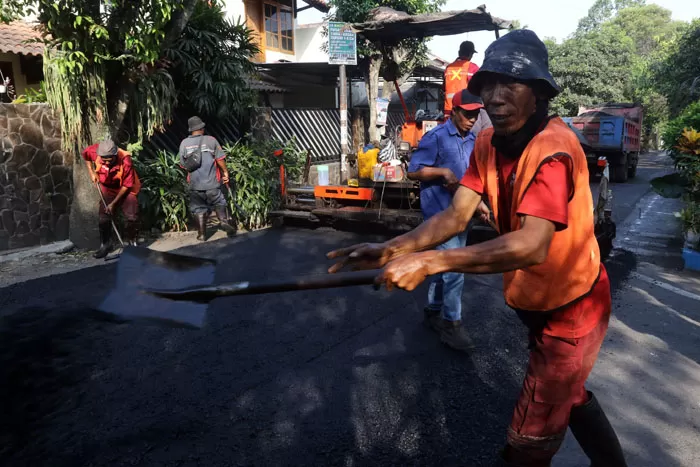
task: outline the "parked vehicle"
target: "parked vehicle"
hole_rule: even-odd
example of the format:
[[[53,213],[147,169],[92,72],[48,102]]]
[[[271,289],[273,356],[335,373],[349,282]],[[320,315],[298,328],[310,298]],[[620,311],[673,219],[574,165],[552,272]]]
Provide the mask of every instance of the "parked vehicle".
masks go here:
[[[608,103],[603,105],[588,108],[580,107],[578,116],[563,118],[569,126],[580,131],[587,140],[592,148],[591,154],[587,152],[589,163],[589,169],[593,168],[592,172],[598,172],[598,164],[601,157],[606,157],[610,171],[610,181],[618,183],[624,183],[630,178],[635,178],[641,146],[641,131],[643,120],[643,109],[641,105],[628,103]]]

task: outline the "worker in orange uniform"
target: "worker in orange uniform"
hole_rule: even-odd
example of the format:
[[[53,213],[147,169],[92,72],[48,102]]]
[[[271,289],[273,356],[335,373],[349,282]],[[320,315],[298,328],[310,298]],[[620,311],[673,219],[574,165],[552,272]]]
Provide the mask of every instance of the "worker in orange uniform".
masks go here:
[[[596,397],[584,385],[596,361],[608,327],[611,311],[610,283],[594,233],[593,205],[585,154],[574,132],[558,117],[549,117],[549,101],[561,91],[548,70],[548,54],[544,43],[530,30],[515,30],[494,42],[487,50],[481,70],[470,80],[469,91],[481,97],[494,126],[480,132],[467,170],[449,208],[436,215],[411,232],[382,243],[357,245],[328,253],[329,258],[341,258],[328,272],[335,272],[347,265],[360,269],[382,268],[376,282],[412,291],[429,276],[451,272],[479,274],[503,273],[505,300],[528,328],[530,357],[523,384],[497,465],[526,467],[549,467],[569,427],[594,467],[626,467],[620,443]],[[465,229],[484,197],[489,201],[500,235],[495,239],[472,246],[438,251],[432,249]]]
[[[140,190],[141,184],[138,176],[135,170],[129,153],[117,147],[113,141],[109,139],[88,147],[82,152],[82,156],[86,161],[91,180],[98,186],[107,205],[106,208],[100,200],[99,209],[99,230],[101,245],[94,255],[98,259],[106,257],[113,249],[113,245],[111,241],[112,233],[112,216],[120,209],[126,221],[125,232],[125,240],[127,244],[135,245],[138,232],[138,204],[137,195]]]
[[[444,111],[446,118],[452,113],[452,101],[455,94],[467,88],[470,79],[480,68],[471,61],[475,51],[474,44],[470,41],[465,41],[460,46],[458,59],[446,67],[444,78],[444,88],[445,94]]]

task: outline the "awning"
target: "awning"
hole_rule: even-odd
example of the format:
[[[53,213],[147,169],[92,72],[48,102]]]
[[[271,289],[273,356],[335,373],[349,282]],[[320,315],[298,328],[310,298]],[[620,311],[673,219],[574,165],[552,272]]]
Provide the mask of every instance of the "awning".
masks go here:
[[[327,13],[330,11],[330,7],[326,1],[324,0],[300,0],[302,1],[308,5],[322,12]]]
[[[293,87],[302,86],[336,86],[339,75],[338,65],[330,65],[326,63],[290,63],[278,63],[256,64],[257,71],[265,74],[267,79],[288,90]],[[442,68],[434,65],[415,68],[410,78],[431,78],[442,79],[444,72]],[[363,80],[364,76],[360,66],[346,66],[347,77],[351,80]]]
[[[8,24],[0,23],[0,52],[28,55],[42,56],[45,48],[41,42],[32,42],[42,37],[36,26],[38,25],[22,21],[15,21]]]
[[[376,20],[352,24],[353,30],[371,41],[379,41],[390,45],[407,38],[416,38],[421,39],[436,36],[454,35],[477,31],[493,31],[511,28],[511,21],[495,17],[486,12],[485,6],[481,5],[477,9],[471,10],[454,11],[417,15],[411,15],[384,7],[375,10],[375,16]]]

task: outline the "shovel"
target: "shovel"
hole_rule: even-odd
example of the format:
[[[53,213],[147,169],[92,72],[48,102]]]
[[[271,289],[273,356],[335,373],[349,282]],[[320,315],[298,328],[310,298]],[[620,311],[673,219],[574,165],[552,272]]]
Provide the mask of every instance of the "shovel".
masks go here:
[[[239,282],[213,285],[216,261],[170,253],[159,252],[142,247],[126,246],[119,261],[115,286],[97,309],[131,321],[152,322],[168,326],[198,329],[203,327],[206,320],[207,304],[217,298],[229,296],[260,294],[364,285],[372,285],[380,271],[365,271],[318,275],[263,282]]]

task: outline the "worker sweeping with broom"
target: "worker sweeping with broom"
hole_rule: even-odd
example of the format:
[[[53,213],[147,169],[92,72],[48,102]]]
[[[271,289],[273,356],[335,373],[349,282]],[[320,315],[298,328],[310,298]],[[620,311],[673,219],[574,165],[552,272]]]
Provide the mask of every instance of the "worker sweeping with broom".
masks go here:
[[[98,259],[107,257],[113,250],[112,233],[116,235],[120,243],[136,245],[138,230],[138,204],[137,195],[141,186],[139,178],[135,170],[129,153],[119,148],[110,138],[99,143],[88,147],[82,152],[82,156],[86,161],[91,180],[100,192],[99,217],[99,230],[101,247],[92,255]],[[114,220],[114,216],[120,209],[126,220],[125,231],[125,238],[123,243]]]

